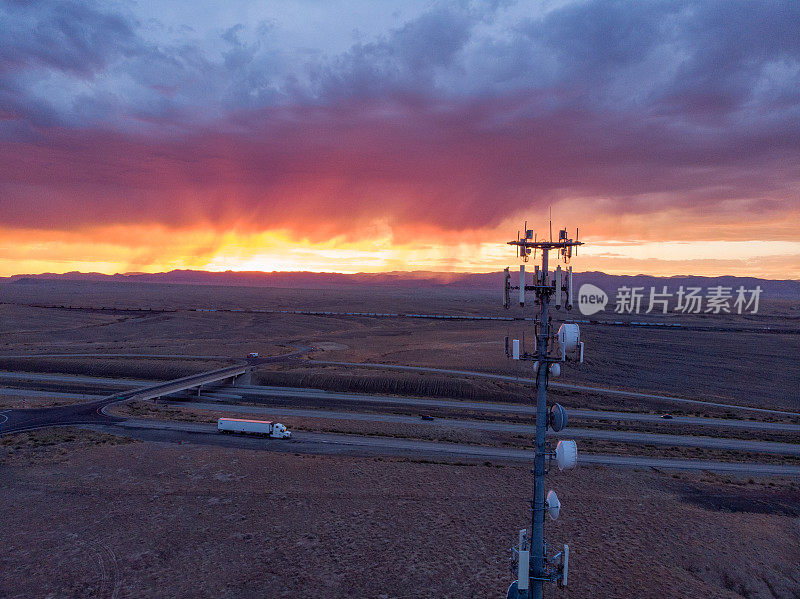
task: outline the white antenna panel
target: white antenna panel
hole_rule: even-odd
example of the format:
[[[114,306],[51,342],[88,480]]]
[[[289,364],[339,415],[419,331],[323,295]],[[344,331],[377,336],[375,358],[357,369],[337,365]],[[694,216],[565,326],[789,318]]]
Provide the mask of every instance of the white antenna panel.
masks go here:
[[[560,440],[557,444],[555,452],[557,465],[560,470],[571,469],[575,467],[577,463],[577,443],[573,440]]]
[[[558,265],[555,271],[555,305],[556,309],[560,309],[562,304],[562,295],[563,293],[562,288],[563,284],[562,279],[562,270],[560,265]]]
[[[530,551],[526,550],[524,551],[519,551],[518,564],[518,574],[517,589],[520,591],[529,589],[529,575],[530,555]]]
[[[518,339],[514,339],[512,343],[512,357],[515,361],[520,359],[520,342]]]

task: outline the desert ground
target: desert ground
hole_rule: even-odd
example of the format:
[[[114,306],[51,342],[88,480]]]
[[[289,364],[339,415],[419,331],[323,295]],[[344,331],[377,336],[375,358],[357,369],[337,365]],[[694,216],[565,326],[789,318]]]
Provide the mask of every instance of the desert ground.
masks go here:
[[[2,510],[8,526],[1,555],[3,575],[0,591],[4,597],[293,597],[317,592],[330,597],[499,597],[512,578],[506,564],[515,531],[527,521],[526,500],[530,476],[527,468],[356,458],[284,455],[265,452],[126,442],[78,432],[47,445],[4,448]],[[800,542],[796,481],[735,480],[710,474],[681,474],[601,468],[585,468],[551,477],[568,506],[560,519],[546,527],[551,543],[569,541],[573,555],[571,589],[553,595],[580,597],[791,597],[797,595]]]
[[[137,441],[81,428],[60,428],[0,437],[1,506],[7,526],[1,551],[0,597],[286,597],[318,593],[331,597],[500,597],[514,577],[508,568],[509,548],[529,521],[530,476],[528,467],[503,463],[365,456],[298,455],[227,447]],[[530,403],[529,384],[436,373],[415,373],[321,363],[379,363],[530,376],[530,365],[505,359],[502,337],[530,335],[531,323],[252,313],[256,309],[504,315],[497,292],[449,289],[342,288],[310,290],[42,281],[0,285],[0,370],[161,381],[214,368],[216,357],[244,357],[249,351],[273,356],[302,346],[315,348],[297,361],[258,367],[255,383],[406,396]],[[586,466],[548,477],[564,504],[559,520],[547,524],[547,537],[552,544],[569,543],[572,555],[568,590],[549,589],[550,597],[800,597],[800,479]],[[767,301],[760,315],[668,315],[673,321],[713,330],[671,330],[582,324],[586,363],[565,366],[560,382],[799,412],[800,335],[793,331],[800,321],[797,301]],[[799,423],[796,417],[552,387],[551,399],[571,408]],[[81,396],[114,392],[88,383],[14,383],[0,380],[1,409],[82,401]],[[580,441],[581,450],[725,460],[793,463],[790,457]],[[430,427],[297,418],[289,428],[425,439]],[[226,410],[199,412],[174,403],[120,405],[117,413],[144,418],[210,421]],[[431,438],[443,442],[526,447],[531,441],[518,436],[447,431]],[[609,427],[646,432],[664,432],[659,425],[587,420],[580,427]],[[794,433],[733,432],[726,437],[797,443]],[[522,416],[439,411],[434,416],[525,422]],[[366,413],[420,414],[418,409],[370,407]],[[716,437],[720,431],[699,427],[686,433]],[[36,397],[10,393],[19,386],[38,391]],[[81,353],[107,357],[30,357]],[[314,407],[287,399],[270,405]],[[598,320],[626,320],[608,313]]]

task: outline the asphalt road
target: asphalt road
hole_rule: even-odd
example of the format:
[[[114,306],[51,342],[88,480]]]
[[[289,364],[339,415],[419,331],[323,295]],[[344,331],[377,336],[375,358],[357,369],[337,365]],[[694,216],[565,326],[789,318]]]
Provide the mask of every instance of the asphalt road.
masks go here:
[[[716,402],[706,400],[692,399],[608,388],[561,383],[550,381],[548,387],[583,391],[611,395],[658,400],[679,403],[718,407],[729,409],[787,416],[800,417],[800,413],[796,412],[746,406]],[[524,382],[532,384],[536,383],[535,379],[473,371],[468,371],[373,363],[358,363],[315,360],[309,362],[325,365],[335,365],[421,372],[429,372],[483,378],[513,382]]]
[[[273,419],[285,417],[318,418],[367,422],[379,422],[451,428],[477,431],[515,433],[529,435],[531,439],[535,436],[536,429],[535,425],[478,420],[446,419],[423,420],[419,417],[390,414],[361,413],[318,409],[302,409],[273,406],[222,405],[218,403],[196,402],[179,402],[181,406],[194,409],[229,412],[254,415],[264,419]],[[605,440],[626,443],[650,444],[673,447],[687,447],[800,456],[800,444],[696,436],[633,432],[604,429],[584,429],[569,427],[560,433],[548,433],[556,438],[586,439]]]
[[[342,420],[420,425],[481,431],[489,431],[535,435],[535,424],[526,424],[447,418],[424,420],[417,416],[318,409],[293,408],[284,406],[259,406],[222,403],[180,401],[178,405],[193,409],[231,412],[273,418],[285,417],[322,418]],[[800,444],[722,438],[716,437],[622,431],[607,429],[583,429],[570,426],[567,430],[553,436],[562,438],[591,439],[679,447],[695,447],[722,450],[771,453],[781,455],[800,455]],[[536,418],[532,405],[510,406],[506,404],[492,404],[439,400],[410,399],[352,394],[330,393],[308,389],[289,390],[280,388],[272,390],[256,387],[235,388],[236,394],[225,392],[204,392],[200,397],[206,400],[239,401],[258,392],[260,397],[298,397],[306,399],[339,400],[343,397],[352,399],[358,403],[378,402],[425,407],[444,407],[482,409],[488,412],[511,408],[518,408]],[[776,423],[755,423],[717,419],[685,418],[695,424],[711,425],[717,423],[724,425],[765,425],[767,430],[774,430],[771,425],[794,432],[800,432],[800,425]],[[86,399],[82,395],[25,389],[3,389],[2,394],[11,396],[50,397],[65,399]],[[673,423],[652,415],[617,413],[615,419],[625,420],[632,416],[651,416],[656,424]],[[594,411],[569,410],[571,418],[578,412],[588,412],[588,418],[597,415]],[[90,396],[91,399],[102,399],[104,396]]]
[[[231,366],[221,369],[201,373],[172,381],[151,383],[147,386],[117,393],[89,402],[54,407],[21,409],[10,409],[3,411],[0,420],[0,435],[27,431],[52,426],[87,424],[107,425],[122,421],[124,419],[106,414],[104,410],[107,406],[139,396],[146,396],[160,390],[172,391],[177,382],[189,384],[201,381],[210,376],[225,373],[238,374],[242,366]],[[267,357],[249,361],[252,365],[293,359],[309,348],[301,348],[296,351],[278,356]]]
[[[44,373],[0,371],[0,380],[12,382],[29,381],[44,383],[71,384],[83,384],[95,387],[120,387],[129,388],[140,387],[154,384],[153,380],[142,380],[115,378],[106,378],[78,375],[48,374]]]
[[[526,450],[409,440],[385,437],[367,437],[326,433],[294,432],[292,439],[280,440],[246,436],[220,435],[213,424],[184,423],[131,419],[116,425],[92,425],[91,429],[112,434],[120,434],[147,441],[175,443],[192,443],[282,452],[361,456],[387,455],[420,459],[453,459],[469,461],[489,461],[507,463],[532,463],[534,452]],[[704,470],[754,476],[800,476],[800,466],[787,465],[689,460],[579,453],[579,464],[585,464],[678,470]]]
[[[203,391],[202,397],[241,399],[243,395],[253,398],[290,397],[295,398],[362,403],[375,403],[426,408],[466,409],[486,412],[523,414],[535,417],[535,406],[528,404],[516,404],[405,397],[324,391],[319,389],[265,386],[247,386],[223,387],[210,391]],[[612,421],[651,423],[666,427],[672,427],[690,425],[717,428],[777,432],[800,432],[800,424],[699,417],[676,416],[666,420],[655,414],[591,410],[570,408],[569,415],[573,421],[582,419]],[[74,375],[48,374],[0,371],[0,380],[13,382],[32,381],[42,383],[71,384],[101,387],[136,388],[154,384],[153,381],[125,379],[114,379]],[[55,396],[53,392],[41,392],[24,389],[0,389],[0,394],[40,396],[49,394]]]
[[[106,415],[103,408],[114,403],[126,400],[143,391],[169,387],[174,381],[119,393],[89,402],[65,406],[0,412],[0,433],[4,434],[60,425],[84,425],[99,430],[157,441],[184,441],[307,453],[325,453],[355,455],[400,455],[414,457],[530,462],[534,454],[526,450],[420,441],[383,437],[297,432],[292,440],[282,441],[218,435],[214,425],[127,419]],[[709,470],[754,475],[800,475],[800,466],[689,460],[591,454],[580,456],[581,463],[674,469]],[[315,397],[342,400],[344,395],[355,401],[395,402],[404,405],[428,405],[500,411],[517,411],[532,410],[532,406],[439,400],[380,397],[334,393],[304,389],[236,387],[236,393],[263,394],[274,397],[287,392],[293,397]],[[529,425],[448,419],[447,425],[468,428],[528,432],[533,429]],[[258,359],[257,363],[275,362],[294,358],[305,350],[285,355]],[[629,435],[646,435],[650,438],[661,437],[663,443],[675,444],[676,436],[639,433],[625,433]],[[751,451],[767,451],[765,442],[752,442],[757,444],[745,449]],[[409,416],[382,415],[386,418],[399,418],[416,423],[425,422]],[[573,437],[596,432],[582,429],[570,429]],[[708,441],[704,438],[682,437],[686,444]],[[770,451],[777,449],[785,450],[789,444],[770,444]],[[370,414],[359,417],[371,420],[381,420],[380,415]],[[340,412],[341,417],[354,418],[352,413]],[[201,378],[209,373],[202,373],[185,379]],[[54,382],[55,375],[45,375],[49,382]],[[614,418],[625,417],[631,414],[617,413]],[[779,423],[746,423],[769,426]],[[308,410],[318,416],[321,412],[317,410]],[[606,431],[613,435],[619,431]],[[719,442],[736,442],[724,439]],[[327,417],[336,412],[328,411]],[[219,405],[211,404],[214,410]]]
[[[242,362],[244,359],[239,359],[228,356],[202,355],[168,354],[145,354],[123,353],[118,354],[102,353],[52,353],[48,354],[16,354],[8,355],[0,354],[0,359],[9,358],[14,359],[55,358],[80,357],[97,358],[101,359],[106,358],[152,359],[166,359],[207,360],[231,362]]]
[[[42,398],[68,400],[81,400],[88,401],[102,398],[104,395],[63,392],[45,391],[23,388],[8,388],[4,387],[0,389],[0,398],[6,397],[33,398]]]
[[[481,402],[465,400],[452,400],[429,398],[416,398],[337,392],[332,392],[316,389],[261,386],[243,386],[235,388],[237,393],[247,396],[263,398],[278,397],[290,397],[349,402],[377,403],[428,408],[464,409],[487,412],[524,414],[536,417],[536,407],[531,404],[518,404]],[[670,427],[688,425],[780,432],[800,432],[800,425],[788,423],[766,422],[713,418],[676,416],[670,419],[663,419],[659,415],[624,412],[601,411],[569,408],[569,417],[574,420],[579,419],[655,423]]]
[[[101,412],[102,408],[115,401],[119,401],[114,396],[90,402],[63,406],[40,408],[18,409],[9,409],[2,412],[3,419],[0,423],[0,435],[27,431],[50,426],[85,424],[109,424],[122,421],[122,418],[106,415]]]

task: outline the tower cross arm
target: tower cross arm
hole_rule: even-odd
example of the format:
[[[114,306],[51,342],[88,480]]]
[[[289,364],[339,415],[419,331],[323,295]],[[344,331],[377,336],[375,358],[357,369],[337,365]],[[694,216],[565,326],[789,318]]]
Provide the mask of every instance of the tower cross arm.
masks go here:
[[[569,240],[563,241],[546,241],[517,240],[507,242],[507,245],[510,245],[529,248],[550,249],[556,249],[579,246],[585,244],[582,242]]]

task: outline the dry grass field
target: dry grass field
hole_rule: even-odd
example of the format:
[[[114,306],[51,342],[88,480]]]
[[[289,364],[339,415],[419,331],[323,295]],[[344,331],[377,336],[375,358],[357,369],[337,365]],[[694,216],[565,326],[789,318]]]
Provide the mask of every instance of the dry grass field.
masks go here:
[[[138,442],[76,429],[55,429],[1,438],[0,451],[0,508],[7,523],[0,548],[0,597],[290,597],[324,593],[333,598],[499,597],[512,579],[506,561],[517,530],[527,525],[530,476],[527,468],[390,459],[292,455],[223,448]],[[529,401],[531,389],[524,384],[436,374],[407,373],[314,364],[315,360],[382,362],[530,376],[529,365],[508,361],[503,354],[503,335],[521,336],[523,323],[476,322],[189,311],[194,307],[502,315],[497,293],[466,290],[341,289],[299,290],[106,283],[41,282],[0,286],[0,370],[51,372],[161,380],[220,366],[215,360],[132,358],[19,358],[11,356],[54,353],[151,354],[242,357],[252,350],[268,356],[308,344],[321,348],[297,362],[259,367],[261,383],[508,402]],[[564,505],[561,519],[547,526],[552,543],[571,543],[571,588],[554,597],[800,597],[800,488],[797,481],[588,467],[548,478]],[[566,367],[561,381],[800,411],[800,335],[751,332],[658,330],[585,325],[586,364]],[[729,410],[554,389],[551,397],[567,406],[732,417]],[[673,321],[717,326],[798,327],[797,302],[768,302],[764,314],[746,317],[673,317]],[[430,429],[307,419],[293,424],[299,428],[426,438]],[[175,408],[122,407],[153,417],[212,419]],[[36,303],[116,309],[58,309],[31,306]],[[486,442],[460,430],[452,441]],[[492,442],[524,445],[525,439],[497,438]],[[173,312],[132,312],[130,307],[177,310]],[[623,447],[587,445],[598,451],[625,451]]]
[[[216,355],[244,356],[250,350],[272,355],[294,345],[331,343],[342,349],[320,351],[313,358],[348,361],[367,361],[485,371],[529,376],[529,365],[506,360],[503,350],[503,336],[531,336],[530,324],[518,322],[435,321],[389,318],[186,311],[187,308],[291,309],[496,315],[519,314],[519,308],[507,312],[497,305],[499,294],[479,290],[362,288],[295,290],[261,288],[119,283],[41,282],[29,284],[0,283],[0,317],[0,355],[40,353],[95,352]],[[561,381],[796,410],[800,410],[800,360],[800,335],[763,332],[689,331],[584,325],[581,332],[586,344],[586,363],[564,369]],[[798,302],[766,299],[760,315],[667,315],[660,320],[708,326],[800,327]],[[170,309],[179,311],[147,313],[105,310],[64,310],[30,307],[32,303],[104,307]],[[612,314],[601,314],[600,320],[637,320]],[[580,318],[576,311],[559,316]]]
[[[63,439],[41,441],[27,453],[3,448],[1,509],[8,524],[0,551],[0,596],[12,598],[49,597],[292,597],[318,592],[332,598],[498,597],[512,578],[505,564],[515,531],[528,519],[525,503],[530,476],[527,468],[276,454],[243,450],[149,443],[110,443],[78,431]],[[800,587],[800,528],[798,524],[798,487],[795,481],[737,481],[721,476],[588,468],[549,478],[565,504],[561,519],[547,525],[550,541],[571,543],[571,586],[568,592],[553,591],[552,597],[794,597]]]

